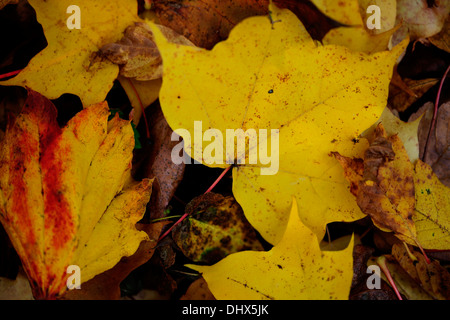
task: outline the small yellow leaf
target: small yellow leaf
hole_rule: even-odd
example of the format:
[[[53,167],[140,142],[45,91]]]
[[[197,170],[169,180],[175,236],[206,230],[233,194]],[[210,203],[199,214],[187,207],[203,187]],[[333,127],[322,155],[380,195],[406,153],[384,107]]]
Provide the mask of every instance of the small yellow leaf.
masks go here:
[[[396,17],[395,13],[396,5],[395,0],[379,0],[375,1],[361,0],[328,1],[320,0],[313,0],[317,7],[329,17],[347,26],[344,26],[332,29],[326,34],[322,40],[324,44],[342,45],[354,51],[359,51],[369,53],[373,53],[387,50],[391,38],[400,25],[395,26],[395,21]],[[367,9],[370,5],[377,5],[380,9],[380,29],[368,29],[367,24],[368,18],[374,13],[367,13]]]
[[[347,248],[341,251],[321,251],[318,240],[314,233],[300,221],[295,199],[292,204],[288,225],[281,241],[268,252],[246,251],[232,254],[212,266],[187,265],[188,267],[198,271],[202,274],[214,296],[218,299],[243,299],[247,300],[260,299],[282,299],[291,300],[300,299],[323,300],[336,299],[348,299],[353,273],[352,264],[353,240],[352,238]]]
[[[69,6],[75,4],[72,0],[29,0],[36,12],[37,20],[43,27],[48,46],[31,59],[26,68],[15,77],[9,80],[0,82],[1,85],[12,85],[28,87],[44,95],[50,99],[55,99],[65,93],[71,93],[79,96],[85,107],[104,100],[119,72],[119,67],[111,62],[96,55],[96,53],[103,45],[117,41],[121,38],[126,27],[139,19],[137,15],[137,3],[133,0],[117,0],[77,1],[76,5],[80,8],[80,29],[68,29],[67,20],[71,16],[66,12]]]

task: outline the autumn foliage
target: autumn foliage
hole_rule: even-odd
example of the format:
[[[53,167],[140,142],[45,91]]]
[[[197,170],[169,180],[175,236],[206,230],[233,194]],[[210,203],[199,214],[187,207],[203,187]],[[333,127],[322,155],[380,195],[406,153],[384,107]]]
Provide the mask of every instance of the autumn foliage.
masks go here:
[[[126,294],[126,284],[136,276],[162,298],[343,300],[350,299],[449,299],[450,197],[448,174],[448,95],[444,95],[448,61],[440,66],[439,77],[416,80],[403,75],[403,59],[408,59],[423,42],[448,58],[448,1],[409,3],[401,0],[289,1],[147,1],[125,0],[77,1],[82,23],[78,29],[69,27],[67,8],[73,3],[68,0],[30,0],[17,3],[0,2],[0,10],[33,10],[47,43],[16,72],[5,74],[1,89],[8,93],[18,87],[25,88],[9,109],[13,112],[2,128],[0,147],[0,221],[28,279],[34,299],[117,299]],[[382,287],[369,288],[368,271],[374,266],[382,269]],[[80,267],[81,289],[71,288],[68,266]],[[370,6],[381,7],[380,28],[370,27]],[[434,103],[416,105],[430,94]]]

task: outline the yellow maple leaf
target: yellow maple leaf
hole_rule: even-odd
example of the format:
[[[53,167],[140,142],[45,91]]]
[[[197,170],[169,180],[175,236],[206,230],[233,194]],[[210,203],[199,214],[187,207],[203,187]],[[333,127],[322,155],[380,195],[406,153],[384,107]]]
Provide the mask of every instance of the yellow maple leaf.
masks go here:
[[[326,223],[333,221],[351,221],[364,217],[347,190],[348,184],[343,177],[342,170],[328,155],[331,150],[341,150],[355,155],[363,153],[367,145],[353,142],[355,138],[378,119],[386,105],[388,85],[396,58],[405,49],[406,41],[393,50],[370,55],[352,52],[344,47],[316,45],[295,15],[288,10],[282,10],[270,5],[271,18],[260,16],[244,20],[232,30],[228,39],[216,45],[211,51],[169,43],[154,26],[155,41],[163,59],[163,83],[160,93],[161,106],[169,125],[183,137],[186,152],[197,161],[213,167],[229,167],[228,161],[239,157],[223,153],[224,143],[217,139],[211,144],[206,143],[196,132],[195,121],[202,121],[204,134],[207,129],[214,128],[224,133],[228,130],[279,130],[279,153],[273,154],[274,161],[279,154],[279,171],[273,175],[261,175],[261,169],[270,166],[259,158],[256,164],[249,164],[249,154],[245,153],[245,162],[233,167],[233,192],[249,221],[266,240],[274,244],[280,240],[287,223],[292,195],[297,198],[302,221],[320,237],[324,234]],[[218,142],[215,155],[210,146]],[[273,140],[268,137],[268,147],[271,148]],[[213,162],[222,159],[221,163]]]
[[[43,27],[48,46],[31,59],[26,68],[15,77],[9,80],[0,82],[1,85],[14,85],[28,87],[44,95],[50,99],[55,99],[65,93],[71,93],[79,96],[85,107],[104,100],[119,72],[119,67],[108,60],[94,55],[103,45],[117,41],[121,38],[126,27],[139,19],[137,15],[137,2],[133,0],[117,0],[77,1],[76,5],[80,8],[80,16],[81,24],[80,29],[68,29],[66,21],[70,16],[67,12],[67,8],[75,3],[70,0],[29,0],[36,12],[37,19]]]
[[[133,181],[130,176],[132,153],[134,146],[133,130],[128,121],[122,120],[117,116],[108,122],[109,109],[105,102],[88,107],[73,117],[63,129],[56,123],[56,109],[48,99],[33,91],[29,91],[27,102],[21,114],[9,124],[0,147],[0,220],[8,234],[29,278],[35,298],[51,298],[62,294],[66,288],[67,269],[68,265],[79,265],[81,272],[81,282],[87,281],[96,275],[111,268],[124,256],[129,256],[136,251],[141,241],[148,238],[145,232],[136,231],[135,223],[141,219],[150,196],[152,181],[147,179],[139,183]]]
[[[391,37],[400,26],[395,26],[396,12],[396,0],[378,0],[374,1],[362,0],[345,0],[341,1],[321,0],[311,0],[324,14],[346,26],[331,29],[321,41],[325,44],[333,44],[345,46],[355,51],[360,51],[368,53],[372,53],[387,50]],[[380,29],[375,28],[371,30],[367,28],[367,17],[368,19],[367,8],[371,5],[377,5],[380,9]]]
[[[212,266],[186,265],[190,268],[199,271],[207,282],[210,289],[216,299],[242,299],[247,300],[266,299],[278,299],[293,300],[306,299],[313,300],[348,299],[353,273],[352,264],[353,238],[345,250],[337,251],[321,251],[317,237],[300,220],[298,216],[296,201],[293,200],[289,221],[285,232],[280,242],[268,252],[246,251],[235,253],[228,256]]]

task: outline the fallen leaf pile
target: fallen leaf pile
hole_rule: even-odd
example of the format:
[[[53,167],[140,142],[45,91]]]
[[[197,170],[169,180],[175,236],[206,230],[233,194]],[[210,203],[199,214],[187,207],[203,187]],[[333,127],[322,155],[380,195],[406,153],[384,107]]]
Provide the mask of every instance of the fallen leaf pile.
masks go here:
[[[11,47],[4,38],[5,53],[0,54],[0,293],[1,299],[97,299],[354,300],[373,299],[450,300],[449,87],[448,0],[425,1],[381,0],[265,0],[261,1],[175,0],[55,1],[0,1],[0,27],[19,35]],[[71,5],[79,7],[79,29],[68,26]],[[72,288],[70,268],[79,267],[79,287]],[[40,24],[42,31],[25,29]],[[377,28],[369,24],[379,19]],[[369,271],[381,269],[379,276]]]

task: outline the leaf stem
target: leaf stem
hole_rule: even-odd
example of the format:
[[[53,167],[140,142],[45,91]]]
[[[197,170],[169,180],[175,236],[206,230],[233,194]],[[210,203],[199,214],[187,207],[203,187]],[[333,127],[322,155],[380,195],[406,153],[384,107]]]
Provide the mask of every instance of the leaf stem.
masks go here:
[[[19,69],[21,70],[18,70],[10,72],[3,74],[0,75],[0,79],[2,79],[10,77],[16,75],[22,71],[24,69]]]
[[[185,213],[165,232],[158,240],[158,242],[159,242],[169,234],[175,226],[182,222],[188,215],[188,213]]]
[[[226,168],[225,168],[223,172],[221,174],[214,182],[206,191],[205,194],[211,191],[212,191],[212,190],[218,183],[229,170],[232,167],[230,166]]]
[[[401,295],[398,290],[388,268],[386,264],[386,259],[384,256],[380,256],[377,260],[377,262],[380,267],[386,276],[390,284],[393,289],[399,300],[403,300]]]
[[[164,233],[158,240],[158,242],[159,242],[169,234],[175,226],[182,222],[188,215],[188,213],[185,213],[165,232]],[[221,174],[208,189],[204,194],[205,194],[211,191],[223,177],[229,170],[232,167],[230,166],[226,168],[225,168],[223,172]]]

